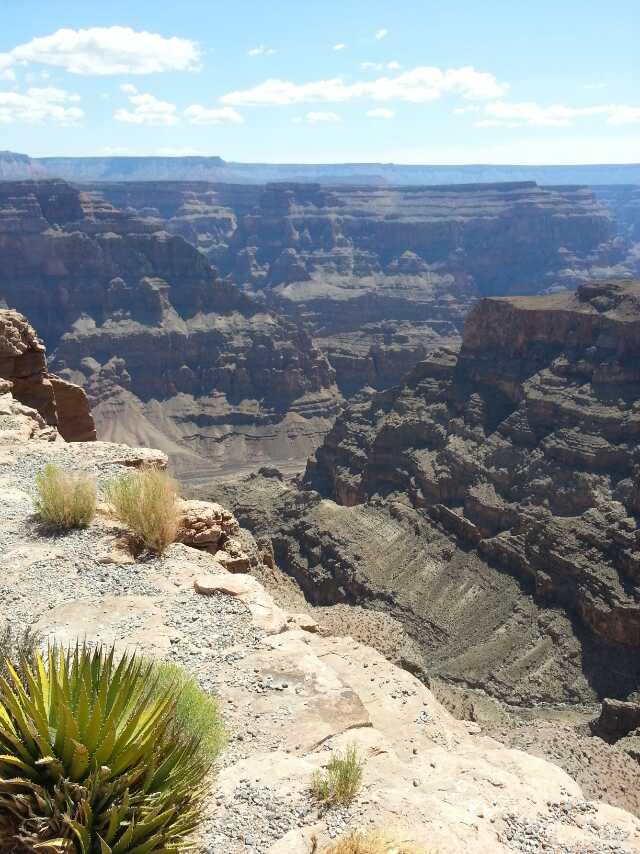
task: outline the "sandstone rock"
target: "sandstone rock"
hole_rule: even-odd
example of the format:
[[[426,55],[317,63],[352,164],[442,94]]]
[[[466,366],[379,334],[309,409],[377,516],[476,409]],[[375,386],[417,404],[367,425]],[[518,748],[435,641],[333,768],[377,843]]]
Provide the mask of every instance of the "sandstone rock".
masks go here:
[[[230,537],[239,531],[239,526],[232,514],[218,504],[194,500],[182,500],[179,505],[179,511],[181,515],[181,522],[176,539],[186,545],[205,549],[215,554]]]
[[[25,317],[14,311],[0,310],[0,381],[5,392],[9,390],[18,401],[38,411],[46,423],[57,429],[66,441],[93,441],[96,437],[95,427],[85,392],[79,387],[48,373],[44,347]]]
[[[294,614],[289,617],[287,622],[289,627],[293,629],[298,629],[312,633],[317,633],[321,630],[318,622],[309,615],[301,613],[302,614]]]

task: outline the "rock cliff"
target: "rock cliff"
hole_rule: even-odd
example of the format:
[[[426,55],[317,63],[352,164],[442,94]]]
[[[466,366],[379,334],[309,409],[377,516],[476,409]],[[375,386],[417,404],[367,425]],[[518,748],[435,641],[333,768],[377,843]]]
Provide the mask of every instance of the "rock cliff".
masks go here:
[[[56,427],[66,441],[91,441],[96,439],[96,432],[87,397],[82,388],[48,372],[44,346],[24,316],[14,311],[0,309],[0,388],[11,393],[20,402],[37,410],[46,424]]]
[[[552,287],[574,287],[577,276],[589,277],[597,269],[603,276],[635,266],[629,259],[629,237],[616,239],[612,213],[585,187],[542,188],[532,182],[428,187],[324,186],[317,184],[269,184],[265,187],[223,184],[127,182],[91,184],[92,192],[121,208],[132,210],[152,224],[184,237],[208,256],[227,279],[261,295],[276,312],[304,321],[335,369],[341,390],[348,395],[365,386],[383,388],[395,383],[437,344],[457,344],[465,315],[479,295],[536,292]]]
[[[205,257],[180,237],[158,230],[155,226],[61,181],[0,182],[0,296],[6,304],[26,313],[41,332],[52,354],[52,365],[61,378],[81,385],[89,394],[101,436],[146,444],[161,443],[184,476],[262,460],[299,460],[313,449],[329,426],[339,399],[330,365],[298,323],[277,317],[258,301],[240,293],[232,283],[220,279]],[[60,386],[60,397],[72,393]]]
[[[634,663],[640,641],[640,545],[637,522],[640,511],[638,441],[640,434],[640,282],[605,282],[584,284],[576,293],[536,298],[493,298],[480,301],[467,320],[461,352],[437,351],[415,369],[399,387],[355,403],[344,412],[307,468],[307,482],[346,506],[398,493],[468,549],[529,585],[537,602],[561,606],[599,641],[615,650],[617,683],[621,692],[637,690],[638,669]]]
[[[328,636],[314,621],[285,613],[251,575],[231,573],[221,563],[218,547],[204,551],[175,543],[164,556],[116,565],[104,546],[114,535],[114,522],[103,509],[89,528],[52,539],[32,518],[34,475],[47,463],[94,471],[100,486],[125,466],[162,461],[162,453],[101,442],[66,444],[37,412],[0,393],[0,501],[0,623],[15,627],[33,626],[45,637],[67,645],[83,640],[128,648],[181,665],[219,699],[229,740],[208,783],[196,851],[261,854],[308,854],[354,828],[391,830],[407,844],[447,854],[489,854],[544,850],[572,853],[614,851],[631,854],[640,846],[640,820],[621,808],[586,796],[574,779],[556,765],[481,735],[477,725],[454,719],[420,681],[349,637]],[[349,809],[320,811],[309,795],[311,776],[347,745],[355,745],[363,764],[363,785]],[[209,515],[226,534],[238,532],[237,521],[214,506]],[[203,519],[203,508],[191,505],[190,512]]]

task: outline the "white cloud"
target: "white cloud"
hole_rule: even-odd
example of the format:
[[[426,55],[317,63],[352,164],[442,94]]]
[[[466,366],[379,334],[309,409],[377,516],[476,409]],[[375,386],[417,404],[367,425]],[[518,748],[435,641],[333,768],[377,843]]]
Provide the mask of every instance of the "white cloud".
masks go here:
[[[306,114],[306,121],[311,124],[322,123],[336,123],[341,121],[341,117],[334,112],[312,111]]]
[[[387,36],[388,32],[388,30],[384,28],[380,28],[375,34],[375,39],[379,41],[383,39]]]
[[[74,124],[84,116],[83,110],[76,106],[68,106],[81,100],[78,95],[53,87],[31,87],[25,93],[11,92],[0,92],[0,124],[7,124],[15,122],[40,123],[46,120],[66,125]]]
[[[250,49],[246,52],[249,56],[272,55],[276,54],[276,50],[268,47],[264,45],[260,45]]]
[[[16,78],[15,72],[11,68],[7,68],[0,72],[0,80],[5,81],[15,82]]]
[[[36,63],[63,68],[70,73],[81,75],[145,74],[157,72],[194,70],[198,67],[200,51],[196,42],[176,37],[167,38],[155,33],[134,30],[128,27],[112,26],[76,30],[70,29],[60,29],[48,36],[36,38],[28,42],[17,46],[7,53],[0,54],[0,70],[16,64]]]
[[[105,146],[101,148],[100,153],[105,156],[119,156],[127,154],[129,150],[127,147],[121,146]]]
[[[234,91],[226,94],[220,99],[223,104],[234,106],[287,105],[299,103],[329,102],[340,103],[359,98],[368,98],[379,101],[406,101],[414,103],[422,103],[436,100],[446,94],[454,94],[469,100],[482,100],[499,98],[505,94],[508,87],[498,82],[492,74],[478,71],[469,66],[445,70],[431,66],[421,66],[393,77],[381,77],[375,80],[347,84],[340,78],[297,84],[291,81],[276,79],[269,79],[251,89]]]
[[[385,69],[390,70],[398,70],[401,68],[401,64],[396,61],[391,61],[386,63],[365,61],[360,63],[360,69],[364,71],[371,70],[376,70],[380,71]]]
[[[134,85],[129,83],[125,83],[120,86],[120,90],[124,93],[129,94],[136,94],[138,91]]]
[[[171,126],[179,123],[176,105],[169,102],[162,101],[149,93],[130,94],[129,99],[133,109],[117,109],[113,116],[116,121],[132,124],[151,126]]]
[[[482,110],[483,118],[475,123],[477,127],[569,127],[578,119],[601,116],[608,124],[619,125],[640,123],[640,107],[615,104],[596,105],[584,107],[573,107],[560,104],[545,106],[532,102],[513,103],[498,101],[484,105]]]
[[[347,44],[343,43],[336,43],[338,44],[334,44],[333,49],[335,51],[340,51],[345,49]]]
[[[596,91],[597,90],[602,90],[606,88],[607,84],[603,82],[595,82],[589,83],[584,85],[583,88],[586,90]]]
[[[375,109],[368,110],[366,114],[368,118],[375,118],[388,120],[392,119],[395,115],[395,111],[385,108],[373,108]]]
[[[198,149],[186,147],[181,148],[165,147],[157,149],[156,153],[161,156],[174,157],[201,156],[202,152]]]
[[[188,122],[193,125],[241,124],[244,120],[242,116],[235,110],[228,106],[220,108],[208,108],[197,104],[187,107],[184,111],[184,115]]]

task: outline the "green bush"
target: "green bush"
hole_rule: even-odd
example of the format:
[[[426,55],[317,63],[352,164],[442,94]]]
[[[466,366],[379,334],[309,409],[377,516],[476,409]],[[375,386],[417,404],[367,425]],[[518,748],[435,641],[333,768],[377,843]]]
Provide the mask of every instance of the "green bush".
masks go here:
[[[67,651],[49,645],[46,656],[37,655],[34,667],[25,664],[22,678],[11,668],[9,680],[0,679],[0,849],[86,854],[147,854],[185,849],[198,822],[203,791],[203,780],[208,768],[197,739],[179,736],[174,717],[176,698],[172,690],[160,695],[153,679],[153,666],[128,655],[115,662],[114,650],[79,648]]]
[[[160,554],[175,540],[179,522],[179,516],[176,503],[177,493],[176,483],[165,471],[153,468],[148,468],[123,474],[107,484],[105,491],[107,499],[111,504],[118,519],[131,529],[139,546]]]
[[[352,745],[345,750],[344,754],[337,754],[332,757],[324,770],[315,772],[312,779],[311,788],[312,795],[317,802],[326,808],[330,808],[334,806],[347,806],[352,803],[361,785],[363,764],[359,758],[356,747]]]
[[[96,508],[96,487],[95,478],[87,473],[66,471],[52,464],[47,464],[42,471],[37,474],[35,483],[36,487],[35,509],[42,522],[49,526],[61,530],[87,527],[94,517]]]
[[[200,739],[200,746],[207,760],[212,761],[217,757],[225,743],[225,734],[222,720],[216,700],[201,690],[194,679],[178,666],[167,662],[154,663],[153,678],[157,684],[159,693],[173,689],[177,698],[175,709],[175,720],[177,728],[190,737]]]

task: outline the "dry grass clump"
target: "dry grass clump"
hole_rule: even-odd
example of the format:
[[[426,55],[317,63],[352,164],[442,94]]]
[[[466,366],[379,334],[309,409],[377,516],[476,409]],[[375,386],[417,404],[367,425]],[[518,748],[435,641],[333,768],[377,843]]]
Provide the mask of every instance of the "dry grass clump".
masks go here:
[[[330,844],[322,849],[322,854],[427,854],[423,850],[387,835],[382,834],[376,831],[368,833],[357,831],[341,838]]]
[[[106,485],[105,493],[118,519],[130,528],[140,546],[161,555],[175,539],[179,523],[179,515],[176,503],[177,495],[177,484],[167,472],[154,468],[146,468],[121,475]]]
[[[88,527],[94,517],[96,508],[96,478],[86,472],[65,471],[52,464],[48,464],[36,476],[35,483],[37,495],[34,502],[36,513],[44,524],[60,530]]]
[[[337,753],[331,758],[325,770],[314,772],[311,784],[311,794],[318,803],[326,808],[337,806],[347,806],[352,803],[361,785],[363,764],[358,755],[355,745],[349,745],[343,754]]]

